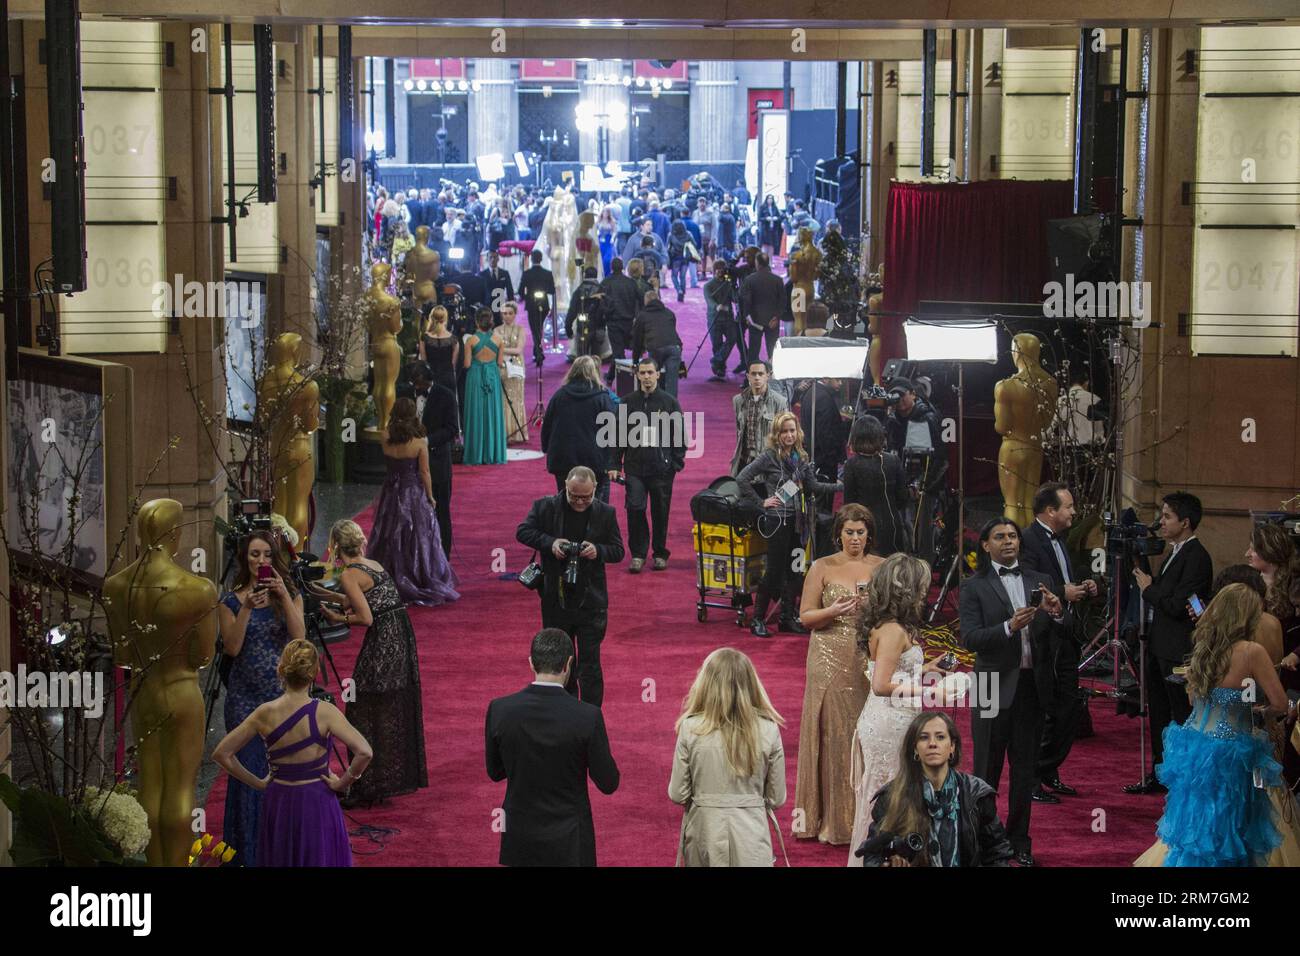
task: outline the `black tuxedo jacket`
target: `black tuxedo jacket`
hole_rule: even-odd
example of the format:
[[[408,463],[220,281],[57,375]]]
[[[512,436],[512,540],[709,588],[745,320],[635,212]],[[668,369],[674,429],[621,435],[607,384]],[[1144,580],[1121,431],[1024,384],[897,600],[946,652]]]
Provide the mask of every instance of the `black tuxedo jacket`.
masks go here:
[[[1020,675],[1021,641],[1018,632],[1007,636],[1004,626],[1014,613],[1012,603],[998,576],[996,566],[991,564],[985,570],[962,582],[960,589],[960,627],[962,645],[976,653],[975,672],[998,673],[998,707],[1005,711],[1011,707]],[[1056,628],[1050,616],[1043,610],[1034,616],[1029,626],[1035,678],[1040,704],[1047,708],[1054,701],[1052,633]],[[1027,567],[1022,558],[1020,564],[1026,598],[1043,583],[1053,590],[1051,579]]]
[[[567,602],[562,602],[560,593],[565,563],[555,558],[551,549],[556,539],[563,536],[564,511],[568,508],[564,493],[535,500],[525,520],[518,526],[516,536],[518,541],[537,551],[544,573],[542,600],[554,606],[569,609],[603,610],[609,608],[604,564],[622,562],[625,552],[614,507],[597,499],[592,502],[586,538],[595,545],[599,556],[594,560],[580,559],[576,601],[572,595]]]
[[[508,781],[503,807],[505,814],[499,861],[508,866],[596,866],[595,836],[587,785],[588,775],[602,793],[613,794],[621,778],[611,752],[601,710],[570,695],[561,686],[531,684],[520,692],[491,701],[486,714],[486,768],[492,781]]]
[[[456,396],[448,388],[432,382],[426,398],[422,419],[430,449],[431,472],[444,465],[449,473],[452,461],[452,446],[459,432],[459,426]],[[403,384],[397,388],[397,397],[405,397],[415,401],[417,396],[413,385]]]
[[[1047,531],[1038,521],[1034,520],[1023,530],[1019,560],[1021,565],[1051,578],[1053,591],[1064,600],[1064,585],[1068,581],[1063,576]],[[1071,559],[1065,542],[1062,538],[1060,542],[1069,574],[1068,583],[1076,583]]]
[[[1194,628],[1185,606],[1193,593],[1207,601],[1213,578],[1212,558],[1197,538],[1187,541],[1172,560],[1167,557],[1152,582],[1142,593],[1143,600],[1153,609],[1152,620],[1149,630],[1149,647],[1156,658],[1181,663],[1191,650],[1191,634]]]

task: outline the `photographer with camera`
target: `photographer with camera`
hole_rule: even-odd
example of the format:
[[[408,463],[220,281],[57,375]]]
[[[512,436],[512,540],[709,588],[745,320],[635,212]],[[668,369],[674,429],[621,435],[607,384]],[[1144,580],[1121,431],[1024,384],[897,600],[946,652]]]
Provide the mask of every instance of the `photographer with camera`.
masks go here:
[[[889,409],[886,425],[887,448],[899,456],[903,462],[910,481],[912,499],[904,514],[905,536],[912,553],[932,562],[934,557],[934,511],[945,488],[948,465],[946,446],[942,437],[942,426],[938,413],[926,399],[918,395],[914,383],[908,379],[896,378],[889,383],[887,401]]]
[[[726,381],[727,365],[732,349],[737,347],[740,357],[740,367],[744,367],[744,341],[737,323],[734,309],[738,294],[738,288],[732,276],[728,262],[720,256],[713,262],[713,277],[705,283],[703,290],[706,307],[706,323],[712,347],[711,364],[713,381]]]
[[[608,350],[606,341],[604,309],[597,268],[588,265],[583,271],[582,282],[573,290],[566,314],[566,329],[569,340],[567,361],[571,364],[576,357],[583,355],[593,355],[599,362]]]
[[[622,561],[625,552],[614,507],[596,498],[596,476],[590,468],[578,465],[569,472],[562,493],[536,500],[515,534],[518,541],[536,551],[541,570],[533,585],[540,593],[543,628],[559,628],[573,639],[577,662],[565,685],[569,693],[599,707],[603,699],[603,679],[600,663],[600,645],[604,637],[608,618],[608,598],[604,565]]]
[[[962,740],[954,721],[946,713],[922,712],[912,720],[899,750],[899,774],[876,795],[868,838],[858,850],[866,866],[908,867],[913,866],[962,867],[1007,866],[1014,853],[996,809],[996,792],[982,778],[956,770],[961,758]]]
[[[1163,760],[1163,731],[1172,722],[1183,723],[1191,713],[1191,703],[1184,683],[1169,681],[1175,667],[1181,667],[1191,653],[1191,636],[1195,626],[1187,607],[1193,594],[1203,597],[1209,593],[1213,580],[1212,558],[1194,534],[1202,515],[1200,498],[1185,492],[1175,492],[1164,497],[1158,524],[1158,535],[1173,546],[1155,576],[1149,572],[1149,563],[1143,555],[1133,572],[1148,618],[1148,637],[1145,662],[1153,767]],[[1166,793],[1165,788],[1152,773],[1141,782],[1125,788],[1127,793]]]

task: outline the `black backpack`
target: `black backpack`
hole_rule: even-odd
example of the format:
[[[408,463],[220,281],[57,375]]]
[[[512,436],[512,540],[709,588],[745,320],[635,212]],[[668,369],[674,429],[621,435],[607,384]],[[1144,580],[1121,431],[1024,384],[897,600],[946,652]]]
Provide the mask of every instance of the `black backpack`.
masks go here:
[[[752,528],[761,509],[742,500],[736,479],[728,474],[714,480],[710,485],[693,496],[690,501],[690,508],[693,520],[700,523],[723,524],[739,530]]]

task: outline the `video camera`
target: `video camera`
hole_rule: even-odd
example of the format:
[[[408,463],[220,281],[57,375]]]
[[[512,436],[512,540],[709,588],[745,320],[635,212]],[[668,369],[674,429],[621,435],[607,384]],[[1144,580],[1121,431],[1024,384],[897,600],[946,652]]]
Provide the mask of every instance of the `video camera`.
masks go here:
[[[1115,521],[1112,513],[1108,511],[1103,513],[1106,542],[1106,549],[1108,554],[1134,558],[1140,556],[1152,556],[1161,554],[1165,546],[1164,539],[1157,537],[1159,522],[1148,525],[1141,524],[1137,519],[1136,511],[1132,507],[1124,509],[1118,521]]]

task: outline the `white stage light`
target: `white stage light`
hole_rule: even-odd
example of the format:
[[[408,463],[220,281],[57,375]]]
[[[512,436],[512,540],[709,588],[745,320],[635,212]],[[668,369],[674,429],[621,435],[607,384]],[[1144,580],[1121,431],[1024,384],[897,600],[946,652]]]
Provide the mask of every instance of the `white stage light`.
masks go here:
[[[824,378],[861,379],[868,354],[869,344],[866,340],[849,340],[826,337],[791,336],[779,338],[771,357],[772,377],[778,380]]]
[[[468,89],[468,84],[466,80],[462,79],[458,81],[457,86],[458,90],[465,93]]]
[[[477,79],[471,82],[471,89],[475,92],[479,92],[481,89],[481,82]]]
[[[414,82],[410,79],[406,79],[403,84],[405,90],[409,92],[414,89]]]
[[[645,77],[641,76],[637,76],[635,82],[638,88],[643,88],[645,85]]]
[[[919,361],[946,361],[996,363],[998,359],[997,326],[980,320],[969,324],[948,322],[932,324],[908,320],[904,325],[909,360]]]
[[[665,78],[663,82],[663,89],[671,89],[674,81],[670,78]]]
[[[428,88],[428,85],[424,79],[419,79],[416,83],[417,90],[423,92]]]

